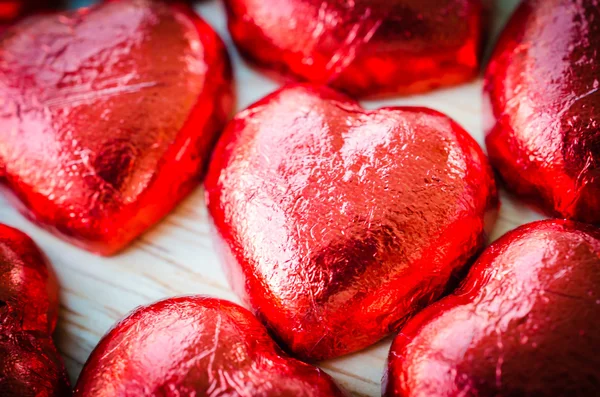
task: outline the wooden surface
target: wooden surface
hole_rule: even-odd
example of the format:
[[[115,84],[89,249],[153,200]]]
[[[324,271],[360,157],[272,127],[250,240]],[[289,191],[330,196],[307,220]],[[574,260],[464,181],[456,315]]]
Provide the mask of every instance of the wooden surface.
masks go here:
[[[15,226],[32,236],[52,261],[62,287],[60,320],[56,334],[57,343],[64,356],[71,377],[74,382],[87,357],[100,338],[112,324],[138,305],[146,304],[165,297],[186,294],[205,294],[238,301],[230,290],[212,247],[202,189],[200,187],[169,216],[120,255],[112,258],[101,258],[70,246],[27,222],[0,197],[0,222]],[[388,105],[415,105],[428,106],[446,113],[457,120],[483,145],[481,121],[481,79],[466,85],[421,96],[363,103],[370,108]],[[390,342],[388,339],[362,352],[343,358],[322,363],[321,366],[349,390],[360,396],[380,396],[380,383]],[[221,4],[216,1],[208,1],[197,7],[200,14],[217,30],[228,44],[235,66],[239,99],[237,108],[242,109],[275,89],[278,85],[245,66],[231,45],[225,26],[225,19]],[[503,194],[502,210],[492,238],[496,238],[517,225],[541,218],[539,214],[519,205]],[[496,33],[518,0],[497,0],[494,16],[492,31]]]

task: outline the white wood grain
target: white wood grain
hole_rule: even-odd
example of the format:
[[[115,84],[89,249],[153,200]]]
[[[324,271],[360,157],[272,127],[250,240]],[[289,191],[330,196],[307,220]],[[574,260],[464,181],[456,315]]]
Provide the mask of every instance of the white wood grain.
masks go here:
[[[146,304],[161,298],[184,294],[206,294],[239,302],[229,288],[219,262],[212,247],[202,189],[199,188],[162,222],[143,236],[125,252],[113,258],[101,258],[68,245],[26,221],[0,197],[0,221],[25,231],[41,246],[52,262],[62,287],[60,320],[56,335],[57,343],[65,358],[71,379],[75,381],[87,357],[100,338],[114,322],[138,305]],[[425,105],[441,111],[455,118],[483,145],[481,121],[481,79],[466,85],[426,95],[364,103],[367,108],[392,105]],[[320,364],[346,388],[359,396],[380,396],[380,383],[390,342],[390,337],[365,351]],[[242,109],[276,88],[277,84],[253,71],[242,62],[232,46],[225,27],[225,19],[221,4],[214,0],[198,5],[198,11],[222,36],[230,48],[235,67],[238,92],[238,108]],[[494,238],[519,225],[542,217],[504,195],[500,218],[492,236]],[[518,0],[497,0],[492,32],[497,31]]]

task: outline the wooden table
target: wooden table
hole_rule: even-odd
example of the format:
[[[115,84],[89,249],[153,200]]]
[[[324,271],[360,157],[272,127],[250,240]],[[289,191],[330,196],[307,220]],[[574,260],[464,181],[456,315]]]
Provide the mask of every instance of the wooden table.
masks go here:
[[[62,287],[60,320],[56,334],[57,343],[65,359],[71,377],[74,382],[83,364],[101,336],[120,318],[135,307],[166,297],[185,294],[204,294],[239,301],[230,290],[212,246],[203,194],[200,187],[169,216],[120,255],[112,258],[102,258],[70,246],[26,221],[0,197],[0,222],[15,226],[29,234],[45,251],[53,264]],[[481,121],[481,79],[466,85],[425,95],[363,103],[369,108],[392,105],[411,105],[428,106],[446,113],[457,120],[483,145],[483,135]],[[362,352],[346,357],[322,363],[321,366],[349,390],[360,396],[379,396],[381,380],[390,343],[388,339]],[[197,6],[198,11],[221,35],[228,45],[234,62],[239,99],[237,108],[242,109],[277,88],[275,83],[251,70],[242,62],[233,47],[225,26],[225,17],[220,2],[209,1]],[[542,217],[503,195],[502,208],[493,239],[521,224]],[[497,0],[492,30],[496,32],[519,0]]]

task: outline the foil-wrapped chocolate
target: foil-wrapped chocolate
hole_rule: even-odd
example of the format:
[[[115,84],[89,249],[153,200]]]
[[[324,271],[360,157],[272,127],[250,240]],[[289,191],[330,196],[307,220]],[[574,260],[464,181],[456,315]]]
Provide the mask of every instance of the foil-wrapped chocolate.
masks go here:
[[[292,85],[270,95],[237,115],[224,132],[214,152],[205,183],[208,206],[231,281],[238,293],[249,302],[259,317],[291,351],[303,358],[326,359],[359,350],[374,343],[400,326],[416,312],[439,297],[469,260],[483,246],[485,218],[495,212],[498,203],[492,171],[481,149],[465,130],[445,115],[427,108],[386,108],[370,111],[363,109],[354,101],[328,88],[309,85]]]
[[[483,16],[481,0],[361,0],[347,1],[325,0],[225,0],[229,29],[236,45],[247,59],[262,68],[290,78],[330,85],[355,96],[377,96],[385,94],[408,94],[465,82],[477,76],[482,35]]]
[[[230,67],[225,47],[213,30],[186,6],[139,0],[106,3],[78,11],[29,18],[8,30],[0,40],[0,132],[0,178],[12,192],[21,211],[40,225],[77,245],[101,254],[111,254],[121,249],[164,216],[197,185],[211,149],[233,106]]]
[[[383,392],[385,397],[520,396],[592,396],[597,394],[600,381],[600,360],[596,353],[600,347],[600,231],[592,226],[561,220],[553,220],[528,224],[510,232],[489,247],[476,262],[461,287],[451,295],[422,311],[404,327],[392,345]]]
[[[486,73],[485,82],[487,145],[490,160],[510,190],[554,216],[592,223],[600,223],[600,53],[597,46],[600,41],[600,6],[594,1],[548,0],[525,0],[512,17],[500,38]]]
[[[287,396],[310,397],[342,397],[347,396],[326,373],[319,369],[289,357],[279,349],[262,324],[247,310],[228,301],[198,296],[168,299],[137,309],[113,327],[102,339],[89,358],[80,376],[74,393],[75,397],[90,397],[137,396],[142,397],[165,396],[257,396],[272,397]]]
[[[44,256],[32,240],[20,231],[4,225],[0,225],[0,394],[4,397],[68,397],[70,393],[69,382],[63,362],[50,336],[54,331],[58,315],[58,285],[55,277]]]

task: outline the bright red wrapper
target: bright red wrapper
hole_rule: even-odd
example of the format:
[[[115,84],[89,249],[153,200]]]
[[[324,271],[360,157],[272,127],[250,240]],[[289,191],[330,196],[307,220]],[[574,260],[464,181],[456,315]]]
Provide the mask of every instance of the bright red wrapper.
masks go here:
[[[451,295],[424,310],[404,327],[392,345],[383,391],[385,397],[532,396],[592,396],[597,394],[600,381],[600,360],[596,353],[600,346],[600,230],[587,225],[561,220],[554,220],[529,224],[512,231],[490,246],[476,262],[462,286]]]
[[[483,21],[481,0],[380,0],[376,1],[292,0],[226,0],[229,30],[236,44],[246,58],[263,68],[300,80],[329,85],[356,96],[377,96],[385,94],[408,94],[465,82],[475,77],[478,71]]]
[[[20,231],[4,225],[0,225],[0,394],[4,397],[66,397],[70,395],[70,388],[64,364],[54,345],[51,336],[56,324],[58,313],[58,287],[55,277],[44,256],[31,239]]]
[[[237,115],[226,129],[215,150],[205,183],[209,211],[213,219],[227,269],[236,291],[249,302],[259,317],[291,351],[303,358],[326,359],[359,350],[374,343],[398,327],[420,309],[439,297],[461,269],[483,245],[485,218],[497,209],[497,197],[492,172],[479,146],[460,126],[443,114],[424,108],[385,108],[368,112],[349,98],[327,88],[308,85],[292,85],[272,94]]]
[[[487,135],[486,140],[490,160],[511,191],[533,203],[553,216],[599,224],[600,220],[600,57],[597,44],[600,40],[600,7],[593,1],[547,0],[527,0],[517,9],[500,38],[493,55],[485,76],[486,124]]]
[[[112,328],[91,354],[82,372],[74,393],[75,397],[149,396],[257,396],[272,397],[287,396],[310,397],[342,397],[346,396],[326,373],[319,369],[289,357],[282,352],[268,334],[266,329],[249,311],[229,302],[217,299],[195,296],[168,299],[136,310]]]
[[[198,184],[210,151],[233,106],[230,67],[225,47],[212,29],[187,7],[142,0],[106,3],[92,8],[69,13],[32,17],[10,29],[0,41],[0,96],[5,99],[0,105],[0,177],[12,192],[21,211],[40,225],[75,244],[100,254],[113,254],[124,247],[165,215]]]

